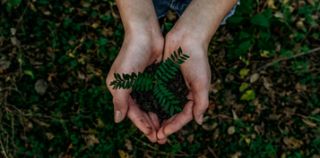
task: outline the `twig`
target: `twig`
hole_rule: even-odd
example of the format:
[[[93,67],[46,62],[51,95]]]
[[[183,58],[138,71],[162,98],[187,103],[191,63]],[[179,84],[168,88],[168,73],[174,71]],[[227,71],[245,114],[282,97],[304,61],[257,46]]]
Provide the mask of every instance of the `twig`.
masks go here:
[[[258,68],[257,71],[257,72],[261,70],[265,69],[279,62],[292,59],[295,58],[306,55],[318,52],[320,52],[320,47],[316,48],[315,48],[307,52],[305,52],[299,53],[290,57],[283,57],[268,63],[267,64],[263,66]]]
[[[151,149],[155,150],[155,151],[159,149],[155,148],[147,143],[135,137],[134,138],[135,140],[148,147]]]
[[[312,116],[306,116],[302,114],[295,114],[295,115],[305,119],[308,119],[313,120],[317,122],[320,122],[320,119],[317,118]]]
[[[218,157],[214,151],[213,149],[208,146],[208,149],[210,153],[211,153],[214,158],[218,158]]]
[[[0,138],[0,144],[3,155],[5,158],[10,158],[8,157],[2,142]]]

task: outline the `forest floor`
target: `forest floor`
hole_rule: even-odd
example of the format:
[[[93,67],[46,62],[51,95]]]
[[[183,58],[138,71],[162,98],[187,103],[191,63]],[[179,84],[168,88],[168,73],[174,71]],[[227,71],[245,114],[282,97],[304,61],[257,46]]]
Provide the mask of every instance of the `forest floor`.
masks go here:
[[[258,157],[265,158],[269,157],[294,158],[307,157],[320,158],[320,152],[320,2],[316,0],[293,0],[273,1],[248,0],[241,2],[235,15],[228,20],[226,25],[221,26],[212,40],[208,50],[212,73],[212,84],[210,88],[210,105],[205,117],[204,125],[200,126],[193,121],[177,133],[169,137],[169,142],[165,145],[151,144],[128,119],[120,124],[113,123],[113,111],[112,98],[105,85],[106,75],[121,46],[124,34],[120,18],[114,1],[110,0],[70,0],[66,1],[30,0],[2,0],[0,6],[0,157],[8,158],[15,157],[122,157],[203,157]],[[162,23],[163,30],[170,30],[177,16],[171,12]]]

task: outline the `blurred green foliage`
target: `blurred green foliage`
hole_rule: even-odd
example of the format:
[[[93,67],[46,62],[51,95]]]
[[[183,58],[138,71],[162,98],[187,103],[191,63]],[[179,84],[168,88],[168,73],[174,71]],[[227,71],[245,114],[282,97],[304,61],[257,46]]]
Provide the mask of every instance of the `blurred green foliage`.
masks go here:
[[[319,19],[320,15],[320,2],[316,0],[255,1],[251,0],[242,1],[235,15],[230,18],[227,23],[218,30],[209,47],[209,58],[211,65],[213,82],[210,91],[210,105],[203,125],[199,126],[192,122],[179,132],[171,137],[169,143],[163,146],[152,144],[127,120],[122,124],[113,124],[113,111],[112,98],[105,85],[105,77],[121,46],[124,32],[115,2],[110,0],[72,0],[64,1],[42,0],[33,1],[5,0],[0,3],[0,151],[0,157],[176,157],[307,157],[320,157],[320,57],[319,53],[320,41]],[[163,22],[164,31],[168,31],[174,24],[171,17]]]

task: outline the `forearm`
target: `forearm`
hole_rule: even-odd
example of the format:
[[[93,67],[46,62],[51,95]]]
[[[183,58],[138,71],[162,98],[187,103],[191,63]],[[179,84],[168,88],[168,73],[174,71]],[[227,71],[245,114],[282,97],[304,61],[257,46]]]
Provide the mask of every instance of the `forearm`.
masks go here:
[[[193,0],[178,21],[173,29],[176,31],[183,32],[184,35],[187,31],[188,38],[195,38],[202,42],[209,43],[212,37],[220,25],[221,22],[227,14],[237,2],[236,0]]]
[[[151,0],[116,0],[116,1],[120,14],[126,33],[136,33],[147,32],[152,33],[159,34],[160,32],[159,24],[157,19],[153,4]]]

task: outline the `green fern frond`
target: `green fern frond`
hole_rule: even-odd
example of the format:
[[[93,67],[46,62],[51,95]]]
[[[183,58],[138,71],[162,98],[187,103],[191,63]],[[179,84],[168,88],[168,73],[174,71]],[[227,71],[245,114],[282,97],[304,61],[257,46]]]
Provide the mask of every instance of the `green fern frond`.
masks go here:
[[[133,85],[132,84],[132,88],[133,90],[142,91],[148,91],[153,89],[154,83],[154,79],[152,75],[147,73],[138,73],[138,75]]]
[[[179,50],[173,52],[170,57],[160,64],[157,68],[154,73],[143,72],[127,74],[123,74],[115,73],[114,76],[115,80],[109,84],[115,89],[128,89],[132,88],[132,90],[139,92],[143,92],[152,91],[154,97],[158,104],[158,105],[162,106],[163,111],[170,115],[172,115],[177,112],[181,111],[181,106],[180,106],[183,101],[178,99],[175,94],[168,89],[168,82],[173,81],[178,73],[179,71],[179,66],[185,62],[189,57],[189,56],[183,53],[181,48],[177,49]]]
[[[162,62],[158,68],[155,73],[156,78],[161,80],[165,82],[167,82],[173,79],[179,70],[179,66],[184,63],[184,61],[188,59],[189,57],[189,56],[183,53],[181,48],[179,48],[177,53],[175,50],[168,59],[166,59],[163,63]]]
[[[180,102],[176,96],[166,87],[164,82],[160,81],[158,81],[153,90],[153,94],[158,102],[163,108],[167,113],[171,115],[178,111],[182,110],[179,108]]]
[[[138,74],[134,73],[128,74],[124,74],[120,75],[119,73],[115,73],[114,76],[115,80],[110,83],[110,84],[113,88],[114,89],[121,89],[119,88],[125,89],[129,89],[131,88],[138,91],[147,91],[152,89],[153,87],[153,76],[147,73],[141,73],[139,72]]]

